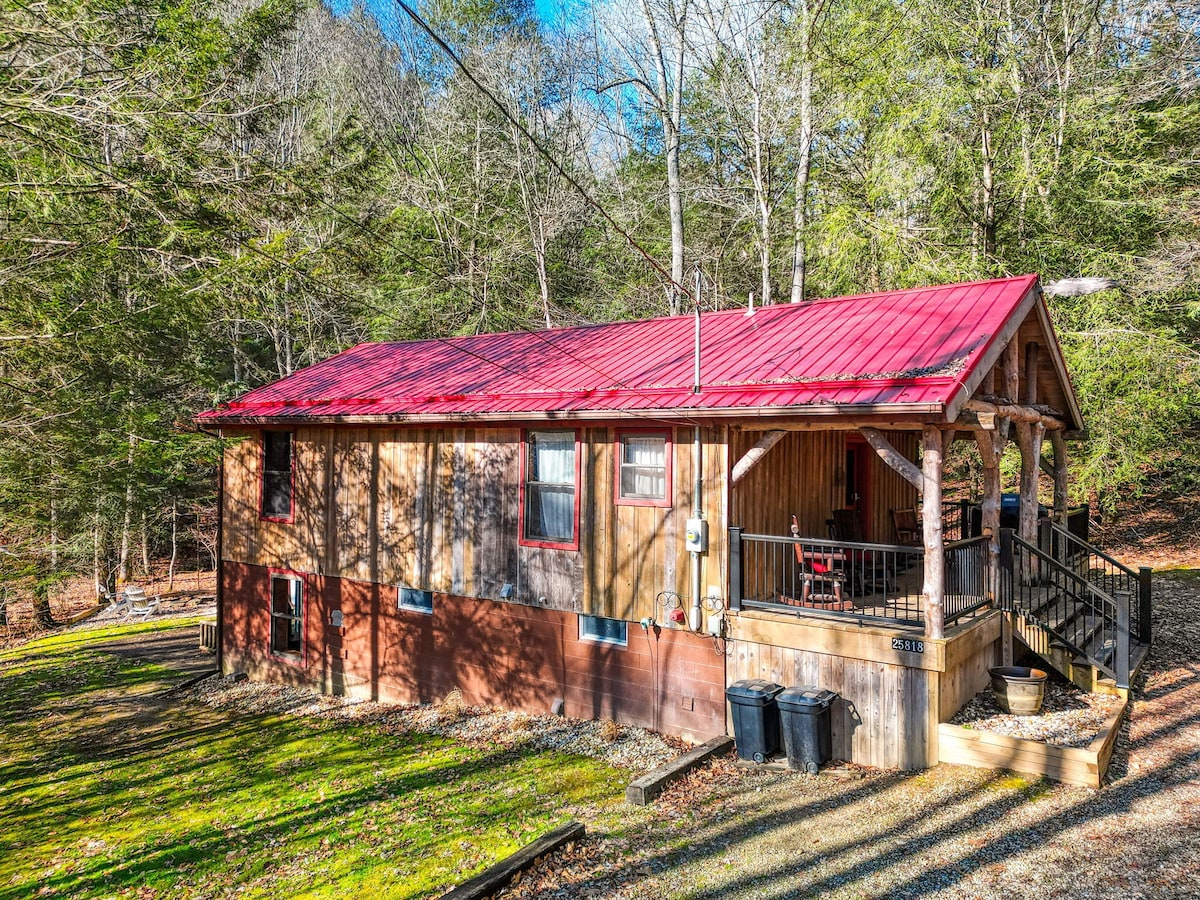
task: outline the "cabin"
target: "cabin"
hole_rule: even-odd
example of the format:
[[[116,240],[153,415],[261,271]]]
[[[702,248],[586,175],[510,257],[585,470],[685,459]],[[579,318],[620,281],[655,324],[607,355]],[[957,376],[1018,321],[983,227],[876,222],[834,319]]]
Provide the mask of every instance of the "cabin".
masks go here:
[[[468,702],[621,721],[701,741],[727,731],[726,686],[749,676],[832,689],[834,757],[909,770],[938,762],[938,727],[987,683],[987,671],[1027,645],[1074,680],[1097,689],[1126,690],[1149,642],[1149,582],[1087,544],[1087,514],[1067,507],[1068,444],[1084,425],[1036,276],[1029,276],[605,325],[358,346],[199,416],[199,424],[227,438],[220,475],[219,653],[221,670],[358,697],[407,702],[436,701],[457,688]],[[957,440],[981,458],[984,490],[976,502],[942,502],[944,453]],[[1010,441],[1020,448],[1021,475],[1011,495],[1003,490],[1000,457]]]

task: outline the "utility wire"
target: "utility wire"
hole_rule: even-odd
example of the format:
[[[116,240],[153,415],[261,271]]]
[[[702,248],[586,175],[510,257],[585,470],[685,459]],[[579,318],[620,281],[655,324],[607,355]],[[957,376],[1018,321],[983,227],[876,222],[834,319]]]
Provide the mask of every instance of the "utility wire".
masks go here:
[[[405,0],[394,1],[414,22],[453,62],[464,75],[531,144],[550,164],[560,176],[568,182],[590,206],[597,210],[605,220],[646,262],[684,297],[691,297],[691,293],[674,279],[668,271],[625,230],[605,208],[589,194],[586,190],[531,133],[526,127],[474,74],[459,56]]]
[[[606,209],[583,188],[484,85],[475,77],[458,56],[404,0],[396,1],[457,65],[477,89],[481,91],[575,190],[659,273],[685,296],[692,295],[672,278],[670,274],[616,222]],[[303,194],[367,236],[386,244],[406,260],[429,275],[458,290],[464,289],[447,275],[436,271],[385,236],[375,232],[296,180],[287,172],[262,159],[256,159],[259,165],[283,179]],[[337,296],[355,305],[363,304],[363,298],[354,296],[321,280],[231,233],[236,243],[253,253],[292,272],[325,293]],[[522,327],[520,331],[533,336],[559,353],[607,379],[623,390],[637,390],[621,379],[586,361],[533,329]],[[440,337],[432,339],[478,360],[556,392],[562,389],[464,347],[459,343]],[[71,154],[72,158],[103,176],[111,178],[154,203],[146,191],[115,173],[98,166],[81,154]],[[13,0],[16,5],[64,37],[77,42],[75,37],[19,0]],[[176,104],[175,109],[198,124],[212,135],[215,127],[190,110]],[[379,305],[370,304],[372,309],[396,321],[395,314]],[[108,60],[92,47],[80,46],[93,56],[108,65]],[[634,413],[636,417],[659,421],[657,417]],[[31,136],[51,146],[49,142],[23,128]],[[126,82],[131,81],[124,72],[120,72]],[[468,290],[468,295],[477,300],[473,292]]]

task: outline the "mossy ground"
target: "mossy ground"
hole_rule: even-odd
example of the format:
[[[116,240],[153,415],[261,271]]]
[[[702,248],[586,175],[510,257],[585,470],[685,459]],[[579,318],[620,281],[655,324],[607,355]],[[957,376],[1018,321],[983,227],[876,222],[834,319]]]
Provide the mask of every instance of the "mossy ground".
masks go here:
[[[149,662],[103,651],[102,642],[164,627],[161,622],[60,635],[0,655],[0,785],[0,898],[58,895],[80,897],[426,896],[457,883],[567,819],[566,806],[606,807],[619,801],[628,775],[594,760],[553,753],[467,747],[430,735],[385,731],[306,717],[237,715],[161,694],[180,675]]]

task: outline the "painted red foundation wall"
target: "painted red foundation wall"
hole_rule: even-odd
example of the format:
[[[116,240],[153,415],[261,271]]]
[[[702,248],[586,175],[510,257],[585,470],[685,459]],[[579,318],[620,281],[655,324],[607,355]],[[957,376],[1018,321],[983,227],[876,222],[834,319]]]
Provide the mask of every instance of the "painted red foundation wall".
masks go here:
[[[393,702],[432,702],[458,687],[467,702],[541,714],[549,712],[554,699],[563,698],[567,715],[586,719],[606,718],[700,741],[725,732],[725,662],[722,645],[710,637],[666,629],[644,630],[630,622],[627,648],[579,639],[578,616],[570,612],[435,593],[433,614],[398,609],[396,587],[317,575],[305,575],[304,651],[298,658],[273,656],[269,651],[269,569],[226,561],[222,564],[223,592],[222,641],[225,672],[243,671],[256,680],[305,685],[325,692]],[[342,628],[330,624],[333,611],[342,612]]]

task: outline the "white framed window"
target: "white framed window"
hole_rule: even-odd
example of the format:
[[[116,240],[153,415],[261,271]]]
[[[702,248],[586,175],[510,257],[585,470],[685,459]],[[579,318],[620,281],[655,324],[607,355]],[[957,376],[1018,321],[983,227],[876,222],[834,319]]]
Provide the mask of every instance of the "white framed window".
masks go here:
[[[616,461],[616,502],[620,505],[636,505],[669,507],[671,503],[671,445],[670,432],[639,429],[622,429],[617,432],[615,449]]]
[[[603,617],[583,615],[579,617],[580,629],[580,639],[595,642],[612,644],[620,646],[627,646],[627,621]]]
[[[432,591],[418,589],[406,587],[398,587],[398,609],[422,612],[431,615],[433,611],[433,595]]]

